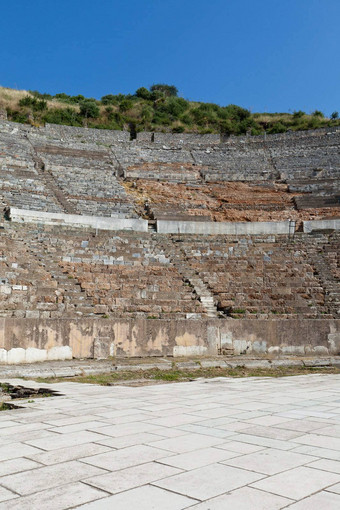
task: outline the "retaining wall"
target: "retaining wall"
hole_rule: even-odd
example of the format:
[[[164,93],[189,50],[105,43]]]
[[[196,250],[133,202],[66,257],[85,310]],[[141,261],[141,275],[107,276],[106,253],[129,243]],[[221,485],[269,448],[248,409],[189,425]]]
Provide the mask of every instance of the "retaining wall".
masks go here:
[[[9,364],[77,358],[107,358],[111,356],[137,357],[150,356],[174,356],[215,355],[221,352],[238,354],[309,355],[340,355],[340,320],[247,320],[195,320],[105,319],[47,320],[0,318],[0,362]]]
[[[307,221],[303,221],[303,231],[309,233],[313,231],[314,230],[327,230],[329,229],[340,230],[340,218],[338,219],[331,219],[319,220]]]
[[[117,230],[129,230],[143,232],[148,232],[148,224],[147,220],[137,219],[113,218],[67,214],[59,213],[49,213],[40,211],[36,211],[14,208],[10,208],[10,217],[13,222],[27,223],[40,223],[48,225],[67,225],[75,227],[90,227],[95,229],[116,231]]]
[[[280,222],[225,222],[183,221],[157,220],[157,232],[164,234],[195,234],[214,235],[218,234],[237,235],[273,234],[289,234],[290,232],[289,227],[290,221]]]

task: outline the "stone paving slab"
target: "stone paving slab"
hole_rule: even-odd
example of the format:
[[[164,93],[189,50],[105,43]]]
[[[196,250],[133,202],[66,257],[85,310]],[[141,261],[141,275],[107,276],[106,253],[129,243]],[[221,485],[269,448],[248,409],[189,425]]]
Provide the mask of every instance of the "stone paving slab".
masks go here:
[[[138,387],[116,386],[106,387],[68,382],[46,385],[60,392],[63,396],[19,401],[23,408],[0,412],[0,510],[67,510],[73,508],[96,510],[106,509],[171,510],[190,508],[201,510],[220,510],[230,508],[241,510],[278,510],[282,508],[301,510],[340,509],[340,375],[314,374],[281,378],[201,379],[189,382]],[[17,379],[11,383],[39,387],[39,383]]]

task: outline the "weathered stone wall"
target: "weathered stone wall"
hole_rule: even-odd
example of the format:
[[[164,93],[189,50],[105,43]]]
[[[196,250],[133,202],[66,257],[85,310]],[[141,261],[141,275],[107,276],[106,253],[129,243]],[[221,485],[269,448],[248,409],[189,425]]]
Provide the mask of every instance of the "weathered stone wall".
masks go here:
[[[340,218],[338,219],[330,219],[320,220],[306,221],[303,222],[303,231],[308,233],[317,230],[340,230]]]
[[[137,357],[150,356],[172,356],[213,355],[224,353],[266,355],[336,355],[340,355],[340,320],[306,320],[286,321],[277,319],[256,321],[214,320],[197,321],[193,320],[172,321],[139,319],[97,320],[55,320],[9,319],[0,319],[0,363],[16,363],[75,358],[107,358],[111,356]]]
[[[125,142],[130,140],[130,134],[128,131],[114,130],[103,130],[88,128],[84,128],[62,125],[52,124],[46,123],[45,130],[47,136],[50,137],[51,135],[56,138],[65,140],[72,139],[76,141],[87,141],[93,143],[112,144],[116,142]],[[42,128],[38,129],[42,131]]]
[[[200,145],[213,145],[218,144],[222,141],[220,135],[216,134],[204,134],[204,135],[192,133],[154,133],[152,140],[156,143],[161,144],[172,146],[185,145],[195,146]]]
[[[37,223],[47,225],[69,225],[73,227],[100,229],[100,230],[113,231],[127,230],[137,232],[148,232],[148,221],[141,219],[112,218],[56,213],[51,213],[14,208],[10,208],[10,217],[11,221],[21,223]]]
[[[157,220],[157,232],[165,234],[191,234],[214,235],[246,235],[269,234],[290,234],[290,221],[282,222],[222,222],[186,221],[168,220]],[[294,222],[291,226],[291,233],[295,231]]]

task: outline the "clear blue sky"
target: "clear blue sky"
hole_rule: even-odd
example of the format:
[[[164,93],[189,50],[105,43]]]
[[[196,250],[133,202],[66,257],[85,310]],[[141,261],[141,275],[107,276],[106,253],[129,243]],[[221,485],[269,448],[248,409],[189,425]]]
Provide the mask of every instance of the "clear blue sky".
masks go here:
[[[0,53],[1,72],[0,85],[14,88],[37,90],[54,94],[60,92],[99,98],[108,93],[134,93],[137,88],[158,83],[175,84],[183,97],[193,100],[213,102],[223,105],[232,103],[258,111],[321,110],[327,115],[336,110],[340,111],[340,0],[75,0],[14,0],[1,2],[0,17],[1,42]]]

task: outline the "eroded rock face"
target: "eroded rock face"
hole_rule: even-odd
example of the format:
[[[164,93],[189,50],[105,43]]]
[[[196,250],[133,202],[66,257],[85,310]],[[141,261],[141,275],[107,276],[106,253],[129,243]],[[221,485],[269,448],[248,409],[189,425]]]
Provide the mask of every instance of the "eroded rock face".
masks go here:
[[[326,207],[318,208],[312,207],[297,209],[296,204],[301,197],[309,197],[309,195],[289,191],[288,185],[281,183],[255,183],[233,182],[201,183],[197,185],[182,183],[158,182],[145,179],[139,179],[134,183],[126,183],[125,188],[136,200],[147,202],[150,213],[156,219],[180,219],[208,221],[271,221],[294,220],[298,223],[304,220],[310,220],[320,218],[331,218],[339,216],[339,207]]]

